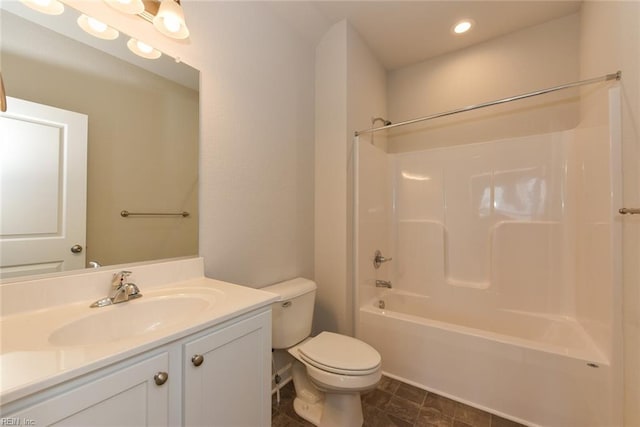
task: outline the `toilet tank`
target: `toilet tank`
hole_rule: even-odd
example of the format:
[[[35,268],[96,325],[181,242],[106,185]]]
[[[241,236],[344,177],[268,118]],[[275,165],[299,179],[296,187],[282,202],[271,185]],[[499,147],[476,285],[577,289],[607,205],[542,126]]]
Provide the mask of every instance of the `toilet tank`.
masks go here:
[[[272,349],[283,349],[288,348],[302,341],[310,335],[313,316],[315,296],[317,286],[313,281],[303,278],[297,278],[262,288],[261,290],[274,293],[280,296],[279,300],[272,304]]]

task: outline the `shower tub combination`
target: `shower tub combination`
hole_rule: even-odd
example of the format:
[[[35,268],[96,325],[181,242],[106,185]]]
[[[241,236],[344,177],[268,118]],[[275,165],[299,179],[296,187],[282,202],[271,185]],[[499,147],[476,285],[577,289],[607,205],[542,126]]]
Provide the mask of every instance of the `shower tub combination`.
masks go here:
[[[611,194],[619,194],[619,90],[615,87],[608,89],[609,121],[603,126],[408,153],[387,154],[366,143],[356,141],[356,291],[357,309],[356,335],[376,348],[382,354],[384,374],[527,425],[554,426],[591,426],[620,425],[621,381],[619,311],[616,307],[618,283],[615,259],[619,259],[620,229],[614,219],[618,200]],[[376,248],[394,259],[377,269],[371,263]],[[375,288],[375,280],[391,280],[393,289]]]

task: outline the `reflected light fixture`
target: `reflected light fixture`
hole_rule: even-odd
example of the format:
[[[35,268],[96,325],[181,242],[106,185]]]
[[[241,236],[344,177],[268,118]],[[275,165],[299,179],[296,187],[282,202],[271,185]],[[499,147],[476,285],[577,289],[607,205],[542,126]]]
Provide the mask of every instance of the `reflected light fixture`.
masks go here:
[[[148,59],[158,59],[161,55],[160,51],[145,43],[133,38],[132,38],[127,42],[127,46],[130,51],[139,56]]]
[[[153,19],[153,24],[155,28],[166,36],[177,39],[186,39],[189,35],[189,31],[186,25],[184,17],[184,12],[180,4],[179,0],[162,0],[158,11],[156,15]]]
[[[136,15],[144,12],[145,8],[142,0],[104,0],[108,5],[117,10],[124,13]]]
[[[92,17],[82,14],[77,21],[78,25],[85,31],[90,34],[98,38],[106,40],[113,40],[119,37],[119,32],[113,28],[102,22]]]
[[[473,27],[474,23],[474,21],[470,19],[463,19],[465,20],[461,20],[455,24],[452,28],[452,32],[455,34],[463,34],[467,32]]]
[[[64,11],[64,5],[60,1],[56,0],[21,0],[21,2],[30,8],[45,14],[54,15],[61,15]]]

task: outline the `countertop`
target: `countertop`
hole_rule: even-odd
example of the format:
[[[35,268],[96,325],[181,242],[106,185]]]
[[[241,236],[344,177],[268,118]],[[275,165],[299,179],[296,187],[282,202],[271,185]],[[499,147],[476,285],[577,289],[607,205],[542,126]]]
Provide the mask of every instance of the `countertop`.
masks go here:
[[[274,294],[251,288],[202,277],[164,285],[145,288],[143,284],[138,284],[143,297],[122,303],[100,308],[90,308],[91,300],[12,314],[0,318],[1,343],[0,348],[0,401],[3,405],[71,379],[182,338],[230,319],[268,305],[279,297]],[[109,329],[114,325],[105,325],[105,330],[92,326],[91,334],[96,334],[86,344],[62,345],[51,338],[56,332],[78,319],[113,310],[131,309],[152,299],[157,299],[168,293],[173,296],[200,294],[207,295],[212,302],[196,311],[156,330],[152,328],[125,338],[110,338]],[[114,319],[120,316],[106,316]],[[116,327],[129,327],[125,324]]]

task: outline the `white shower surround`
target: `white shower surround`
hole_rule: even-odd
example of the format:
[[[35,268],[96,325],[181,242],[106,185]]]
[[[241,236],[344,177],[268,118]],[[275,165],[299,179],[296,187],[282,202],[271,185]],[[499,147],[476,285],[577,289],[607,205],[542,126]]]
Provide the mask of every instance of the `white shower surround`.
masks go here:
[[[356,161],[356,252],[357,336],[373,345],[382,355],[385,374],[527,424],[551,426],[620,425],[621,412],[618,400],[621,387],[619,289],[620,223],[616,221],[620,190],[620,141],[619,88],[608,88],[609,114],[601,126],[407,153],[387,154],[366,143],[358,143]],[[376,248],[395,259],[375,271],[371,261]],[[375,279],[391,280],[395,288],[389,292],[374,287]],[[385,300],[385,310],[378,308],[378,301]],[[607,102],[607,90],[602,88],[603,102]]]

